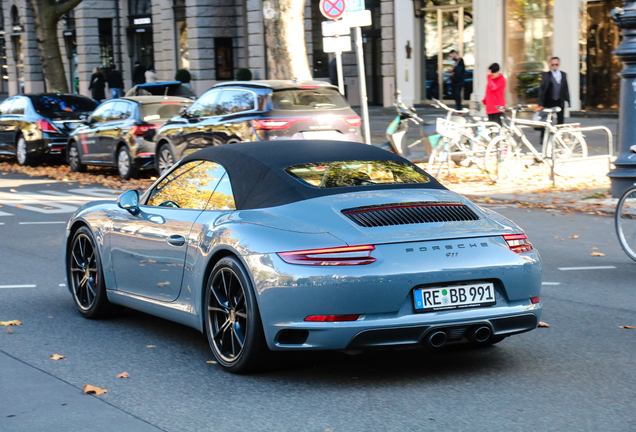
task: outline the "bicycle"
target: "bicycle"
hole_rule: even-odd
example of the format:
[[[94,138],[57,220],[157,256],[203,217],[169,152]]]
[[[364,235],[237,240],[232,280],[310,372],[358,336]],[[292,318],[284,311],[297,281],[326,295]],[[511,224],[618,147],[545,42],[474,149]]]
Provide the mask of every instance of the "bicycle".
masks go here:
[[[491,181],[495,182],[505,180],[516,173],[521,156],[522,144],[526,147],[534,157],[534,164],[541,164],[545,163],[551,166],[553,159],[565,159],[573,157],[587,157],[588,153],[587,144],[582,133],[576,131],[580,124],[576,123],[560,125],[552,125],[552,116],[560,111],[561,107],[542,109],[547,115],[546,121],[540,121],[517,118],[517,113],[531,107],[527,105],[519,105],[512,108],[506,108],[512,113],[507,125],[504,120],[502,130],[499,137],[493,139],[486,150],[485,161],[485,169]],[[541,153],[534,147],[523,132],[523,128],[528,126],[546,129],[543,140]],[[517,143],[516,138],[521,139],[521,144]]]
[[[623,249],[632,260],[636,261],[636,183],[625,191],[618,202],[615,215],[615,226],[619,241]],[[629,147],[632,154],[629,158],[632,158],[636,152],[636,145]]]

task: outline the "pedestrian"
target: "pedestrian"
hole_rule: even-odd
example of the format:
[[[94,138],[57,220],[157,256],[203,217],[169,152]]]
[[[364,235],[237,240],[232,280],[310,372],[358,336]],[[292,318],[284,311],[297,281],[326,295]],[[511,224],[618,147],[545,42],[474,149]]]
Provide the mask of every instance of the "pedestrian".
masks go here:
[[[451,74],[451,88],[456,105],[457,110],[462,110],[462,90],[464,85],[465,67],[464,61],[455,50],[451,50],[449,54],[450,58],[455,61],[454,67],[447,69]]]
[[[503,109],[505,106],[505,97],[506,79],[500,72],[500,66],[496,63],[492,63],[488,69],[487,84],[485,96],[482,102],[485,106],[488,117],[488,121],[497,123],[502,126]]]
[[[537,111],[547,108],[560,107],[561,111],[557,115],[557,120],[556,124],[564,124],[565,104],[566,101],[570,106],[570,97],[566,73],[560,70],[560,61],[559,57],[552,57],[550,60],[550,72],[542,72],[540,85]],[[541,136],[541,143],[543,143],[545,129],[542,129]]]
[[[157,81],[157,75],[153,65],[149,65],[151,66],[146,70],[145,75],[145,82],[148,83],[156,83]]]
[[[89,89],[91,92],[91,96],[97,103],[101,103],[106,97],[105,94],[105,80],[104,76],[99,67],[95,67],[92,75],[90,80]]]
[[[123,87],[124,87],[122,74],[118,71],[114,63],[110,68],[110,72],[108,76],[108,86],[110,90],[113,99],[121,97],[123,91]]]
[[[133,85],[143,84],[146,82],[145,75],[146,69],[139,61],[135,61],[135,66],[133,72]]]

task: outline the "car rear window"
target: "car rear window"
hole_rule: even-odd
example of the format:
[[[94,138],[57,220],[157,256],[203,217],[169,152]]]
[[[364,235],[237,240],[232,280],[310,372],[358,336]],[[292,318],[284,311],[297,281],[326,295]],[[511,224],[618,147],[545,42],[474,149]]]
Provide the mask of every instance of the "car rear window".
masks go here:
[[[90,113],[96,109],[98,105],[94,100],[85,97],[61,95],[43,95],[32,98],[33,105],[36,111],[40,114],[47,117],[58,117],[77,116],[81,114],[86,114]]]
[[[161,120],[167,120],[178,115],[181,108],[184,107],[188,107],[194,102],[182,101],[166,101],[158,103],[144,104],[140,106],[140,111],[141,119],[146,122]]]
[[[379,161],[342,161],[322,163],[314,163],[290,166],[286,168],[286,172],[307,185],[320,188],[348,187],[384,184],[429,183],[430,179],[426,173],[414,165],[396,161]]]
[[[272,108],[278,110],[311,110],[347,108],[349,105],[339,92],[333,89],[325,88],[319,88],[315,89],[295,89],[275,91],[271,96]]]

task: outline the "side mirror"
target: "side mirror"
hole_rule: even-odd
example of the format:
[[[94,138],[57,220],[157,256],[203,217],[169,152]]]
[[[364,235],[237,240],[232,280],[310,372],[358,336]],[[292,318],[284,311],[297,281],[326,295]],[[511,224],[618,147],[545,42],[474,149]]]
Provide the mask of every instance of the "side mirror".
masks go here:
[[[187,117],[187,107],[183,106],[182,106],[179,111],[179,115],[182,117]]]
[[[121,208],[130,211],[134,216],[139,210],[139,194],[137,190],[129,190],[122,193],[117,199],[117,205]]]

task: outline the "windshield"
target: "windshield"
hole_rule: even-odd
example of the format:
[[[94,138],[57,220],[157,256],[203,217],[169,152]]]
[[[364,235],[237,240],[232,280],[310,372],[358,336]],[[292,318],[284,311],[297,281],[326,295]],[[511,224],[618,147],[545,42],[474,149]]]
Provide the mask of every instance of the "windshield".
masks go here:
[[[41,115],[47,117],[76,117],[82,114],[88,114],[95,110],[98,105],[94,100],[85,97],[64,95],[43,95],[32,98],[33,105],[36,111]]]
[[[186,101],[163,101],[165,102],[158,103],[144,104],[140,106],[140,111],[141,119],[146,122],[159,121],[163,120],[166,121],[169,119],[178,115],[182,107],[188,107],[194,102]]]
[[[316,89],[299,89],[275,91],[271,96],[271,101],[273,109],[280,110],[308,110],[331,109],[346,108],[350,106],[337,90],[326,88],[318,88]]]
[[[386,184],[427,183],[431,181],[426,173],[414,165],[395,161],[336,161],[338,162],[315,163],[291,166],[286,168],[286,172],[306,184],[314,187],[325,188],[345,187]]]

